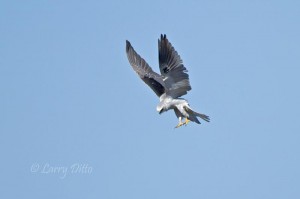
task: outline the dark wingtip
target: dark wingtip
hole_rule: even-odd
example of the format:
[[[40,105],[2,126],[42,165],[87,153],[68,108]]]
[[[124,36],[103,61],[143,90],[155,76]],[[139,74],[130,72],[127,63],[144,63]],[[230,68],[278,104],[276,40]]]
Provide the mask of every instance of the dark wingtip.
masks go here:
[[[161,40],[163,40],[167,39],[166,34],[161,34]]]
[[[128,51],[131,46],[130,42],[127,40],[126,41],[126,49],[127,53]]]
[[[131,45],[129,41],[127,39],[126,41],[126,46],[130,45],[129,46]]]
[[[166,35],[167,34],[161,34],[160,40],[158,39],[159,48],[161,44],[162,45],[166,43],[167,42],[168,42]]]

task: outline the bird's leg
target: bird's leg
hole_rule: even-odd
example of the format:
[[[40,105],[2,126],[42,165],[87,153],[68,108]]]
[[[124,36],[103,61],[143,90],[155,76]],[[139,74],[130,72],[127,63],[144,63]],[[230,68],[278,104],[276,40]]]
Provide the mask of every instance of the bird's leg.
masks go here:
[[[174,128],[177,128],[183,125],[184,123],[183,124],[181,120],[182,118],[183,117],[179,117],[179,122],[177,126]]]
[[[191,121],[187,118],[185,118],[185,122],[183,123],[185,126]]]

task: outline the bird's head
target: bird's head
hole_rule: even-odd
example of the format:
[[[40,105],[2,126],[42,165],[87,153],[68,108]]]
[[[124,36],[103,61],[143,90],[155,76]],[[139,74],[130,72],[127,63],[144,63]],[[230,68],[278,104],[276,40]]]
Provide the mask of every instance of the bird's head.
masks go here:
[[[161,114],[167,110],[163,109],[165,108],[161,106],[157,106],[156,110],[157,108],[157,113],[158,111],[160,115]]]

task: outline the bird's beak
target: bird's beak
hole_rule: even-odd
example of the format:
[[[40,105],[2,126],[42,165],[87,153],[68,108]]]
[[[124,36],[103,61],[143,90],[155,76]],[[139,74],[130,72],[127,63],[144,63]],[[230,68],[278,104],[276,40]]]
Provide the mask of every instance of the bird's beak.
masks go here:
[[[162,114],[163,110],[162,108],[159,112],[159,114]]]

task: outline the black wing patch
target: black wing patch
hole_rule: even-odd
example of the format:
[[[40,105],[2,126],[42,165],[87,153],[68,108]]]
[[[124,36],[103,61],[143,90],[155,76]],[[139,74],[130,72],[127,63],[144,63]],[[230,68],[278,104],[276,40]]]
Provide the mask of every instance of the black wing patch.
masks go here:
[[[158,82],[153,78],[145,76],[140,78],[155,92],[157,96],[161,96],[165,91],[165,88]]]

